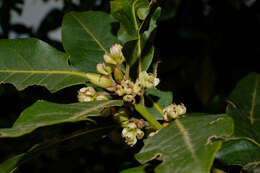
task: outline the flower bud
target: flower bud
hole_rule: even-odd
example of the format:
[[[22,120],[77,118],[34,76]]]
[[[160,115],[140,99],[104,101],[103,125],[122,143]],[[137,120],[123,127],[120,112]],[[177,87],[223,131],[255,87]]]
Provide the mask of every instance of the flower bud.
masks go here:
[[[111,78],[107,76],[94,73],[87,73],[86,76],[91,83],[102,88],[107,88],[112,87],[114,86],[114,82],[112,78],[111,80]]]
[[[118,64],[122,64],[123,63],[125,59],[123,55],[122,50],[123,47],[119,44],[115,44],[111,46],[110,51],[111,56],[115,59]]]
[[[178,105],[176,110],[180,116],[181,115],[182,115],[186,113],[186,106],[185,108],[184,104],[179,104],[181,105]]]
[[[138,129],[137,130],[137,135],[136,133],[137,139],[141,140],[139,139],[142,139],[144,136],[144,132],[142,130]]]
[[[88,102],[93,101],[95,100],[96,92],[94,88],[92,87],[85,87],[81,88],[78,92],[78,98],[79,102]]]
[[[104,54],[104,61],[107,63],[116,65],[117,63],[110,55]]]
[[[117,123],[121,124],[122,127],[125,127],[126,124],[128,124],[129,116],[127,110],[123,108],[122,108],[115,114],[114,115],[114,119]]]
[[[104,95],[97,95],[96,98],[96,100],[110,100]]]
[[[114,71],[114,77],[116,81],[116,82],[120,83],[124,77],[124,75],[122,71],[118,68],[115,68]]]
[[[112,73],[112,69],[111,66],[109,66],[104,63],[102,64],[97,64],[97,71],[102,74],[107,75],[111,74]]]

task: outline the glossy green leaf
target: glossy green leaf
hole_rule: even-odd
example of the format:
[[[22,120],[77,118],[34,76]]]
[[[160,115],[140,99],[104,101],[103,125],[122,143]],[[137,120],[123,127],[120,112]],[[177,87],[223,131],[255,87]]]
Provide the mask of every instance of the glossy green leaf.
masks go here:
[[[36,129],[40,127],[69,122],[74,122],[87,120],[91,120],[90,118],[95,116],[99,116],[101,111],[107,107],[116,106],[120,106],[124,103],[119,100],[110,100],[108,101],[100,101],[83,103],[61,104],[54,103],[43,101],[39,101],[23,111],[19,118],[17,119],[12,128],[0,129],[0,137],[16,137],[24,135],[31,132]]]
[[[219,140],[215,140],[219,137],[228,136],[232,134],[233,128],[233,121],[229,116],[225,115],[211,115],[199,114],[192,113],[194,114],[187,114],[185,118],[178,119],[171,123],[166,127],[162,129],[159,133],[152,137],[144,141],[144,146],[141,150],[136,156],[138,161],[143,164],[153,159],[162,160],[162,163],[155,168],[155,173],[170,173],[174,172],[183,173],[209,173],[216,153],[220,149],[222,142]]]
[[[234,136],[239,137],[249,137],[253,139],[257,142],[260,143],[260,91],[260,75],[255,73],[252,73],[244,78],[240,81],[238,83],[235,88],[232,92],[229,98],[229,103],[230,103],[227,107],[227,114],[231,116],[234,120],[235,126],[235,131]]]
[[[101,12],[87,11],[89,12],[71,12],[65,15],[63,20],[62,31],[62,35],[63,45],[66,51],[71,55],[70,58],[72,65],[81,71],[88,72],[96,72],[96,64],[104,62],[103,56],[105,52],[109,52],[109,49],[113,44],[118,42],[116,35],[115,26],[117,25],[117,21],[111,16],[105,13]]]
[[[216,159],[218,159],[222,164],[227,165],[237,165],[244,166],[249,163],[251,162],[255,162],[260,161],[260,145],[249,139],[244,138],[230,138],[228,141],[224,142],[222,147],[220,151],[216,154]]]
[[[229,98],[228,102],[229,104],[226,111],[228,115],[232,116],[234,120],[235,126],[234,133],[232,137],[227,139],[228,141],[224,143],[222,148],[217,154],[217,159],[224,164],[229,165],[238,165],[246,167],[250,163],[260,162],[260,143],[259,145],[260,137],[260,83],[260,74],[253,73],[240,80],[232,92]]]
[[[149,89],[145,90],[147,91],[146,97],[147,99],[146,103],[148,104],[147,110],[153,115],[155,119],[160,120],[164,119],[163,118],[163,114],[162,109],[167,106],[171,104],[172,104],[173,98],[172,92],[168,91],[161,91],[157,89]]]
[[[66,87],[77,84],[84,83],[86,80],[85,73],[75,72],[68,64],[67,55],[57,50],[45,43],[39,40],[31,38],[27,38],[23,39],[5,40],[7,39],[0,40],[0,83],[12,83],[20,90],[32,85],[39,85],[44,86],[53,92]]]

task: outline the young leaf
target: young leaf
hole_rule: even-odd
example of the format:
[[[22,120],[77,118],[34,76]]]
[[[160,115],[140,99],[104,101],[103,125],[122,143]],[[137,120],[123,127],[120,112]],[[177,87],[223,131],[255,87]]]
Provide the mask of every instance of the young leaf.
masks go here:
[[[31,85],[39,85],[44,86],[51,91],[54,92],[65,87],[77,84],[84,83],[86,80],[85,73],[81,73],[73,70],[68,64],[67,55],[57,50],[45,43],[39,40],[31,38],[27,38],[25,39],[20,39],[8,40],[6,39],[0,40],[0,83],[11,83],[15,85],[19,90],[21,90]]]
[[[89,12],[71,12],[65,15],[63,20],[62,31],[62,37],[63,45],[65,49],[71,56],[70,58],[72,65],[81,71],[86,72],[96,72],[96,65],[104,61],[103,59],[103,55],[108,52],[111,45],[118,42],[118,41],[115,35],[116,31],[114,31],[116,26],[117,22],[113,17],[105,13],[101,12],[87,11]]]
[[[232,127],[233,125],[232,120],[229,116],[225,115],[213,115],[197,114],[188,114],[185,118],[178,119],[171,123],[166,127],[162,129],[159,133],[152,137],[144,141],[144,146],[141,150],[136,156],[138,161],[143,164],[153,159],[157,159],[162,160],[162,163],[155,168],[155,172],[167,172],[190,173],[208,173],[210,170],[216,153],[220,148],[222,143],[220,140],[214,141],[219,137],[230,135],[233,131]]]
[[[27,153],[24,153],[20,154],[16,156],[11,158],[0,164],[0,173],[13,173],[17,168],[17,166],[16,165],[21,163],[26,156],[27,158]]]
[[[147,0],[113,0],[115,1],[111,1],[111,13],[115,18],[119,20],[121,24],[121,28],[119,34],[123,34],[124,35],[119,35],[119,38],[124,38],[128,40],[119,40],[122,41],[124,43],[131,40],[135,40],[138,39],[138,31],[140,24],[137,14],[138,9],[143,8],[148,8],[149,6],[149,4]]]
[[[39,101],[23,111],[19,118],[17,119],[12,128],[0,129],[0,138],[9,137],[16,137],[24,135],[29,133],[40,127],[48,126],[63,123],[70,122],[74,122],[87,120],[91,121],[90,117],[99,116],[101,111],[107,107],[116,106],[120,106],[124,103],[120,100],[110,100],[108,101],[99,101],[84,103],[61,104],[53,103],[45,101]]]

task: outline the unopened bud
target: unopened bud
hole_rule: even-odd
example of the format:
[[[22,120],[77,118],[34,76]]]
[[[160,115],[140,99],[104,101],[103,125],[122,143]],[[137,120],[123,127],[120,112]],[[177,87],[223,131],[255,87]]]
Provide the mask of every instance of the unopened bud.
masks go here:
[[[111,56],[115,59],[118,64],[119,64],[123,63],[125,59],[123,55],[122,50],[123,47],[119,44],[115,44],[111,46],[110,51]]]
[[[143,90],[142,86],[139,80],[137,79],[134,85],[133,90],[134,94],[139,95],[141,95]]]
[[[116,65],[117,63],[110,55],[104,54],[104,61],[107,63]]]
[[[128,122],[129,118],[128,111],[126,109],[122,108],[115,114],[114,115],[114,119],[117,123],[121,124],[122,127],[126,127],[125,126]]]
[[[144,136],[144,132],[142,130],[138,129],[137,130],[137,135],[136,133],[137,139],[141,140],[139,139],[142,139]]]
[[[102,74],[107,75],[111,74],[112,73],[112,69],[111,66],[109,66],[104,63],[102,64],[97,64],[97,71]]]
[[[96,100],[108,100],[108,98],[104,95],[97,95],[96,98]]]
[[[122,71],[118,68],[115,68],[114,71],[114,77],[117,82],[120,83],[124,77],[124,75]]]
[[[87,73],[86,76],[91,83],[102,88],[107,88],[112,87],[114,86],[114,82],[112,78],[111,80],[111,78],[107,76],[94,73]]]

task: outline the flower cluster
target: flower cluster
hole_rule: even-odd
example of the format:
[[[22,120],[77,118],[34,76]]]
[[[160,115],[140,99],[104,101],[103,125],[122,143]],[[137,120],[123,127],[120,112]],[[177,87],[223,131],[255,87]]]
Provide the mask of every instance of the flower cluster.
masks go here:
[[[123,79],[120,84],[116,85],[115,87],[115,91],[117,95],[122,96],[124,101],[129,102],[133,104],[135,103],[135,96],[137,95],[141,96],[145,88],[150,88],[155,87],[159,84],[159,80],[155,75],[151,73],[147,73],[146,71],[142,71],[137,78],[135,83],[129,80]]]
[[[168,106],[163,109],[163,113],[164,119],[165,121],[169,121],[173,119],[179,118],[180,116],[185,114],[186,112],[186,106],[185,108],[184,104],[176,105],[177,104],[172,104]]]
[[[108,98],[104,95],[100,94],[102,93],[97,93],[93,87],[85,87],[81,88],[78,92],[78,98],[79,102],[89,102],[99,100],[108,100]]]
[[[132,122],[127,124],[127,127],[124,128],[122,132],[122,136],[125,140],[125,141],[128,145],[132,147],[133,146],[136,144],[138,138],[139,140],[142,139],[144,136],[144,132],[138,128],[136,124]]]
[[[155,87],[159,84],[159,79],[154,74],[143,71],[141,72],[135,82],[135,83],[126,76],[125,71],[125,67],[121,64],[126,60],[122,52],[122,45],[116,44],[110,48],[110,52],[104,54],[104,63],[97,64],[97,71],[101,74],[89,73],[88,72],[87,77],[91,83],[111,91],[115,92],[118,96],[122,96],[124,101],[134,104],[135,102],[135,98],[138,94],[139,96],[143,94],[145,88],[150,88]]]

